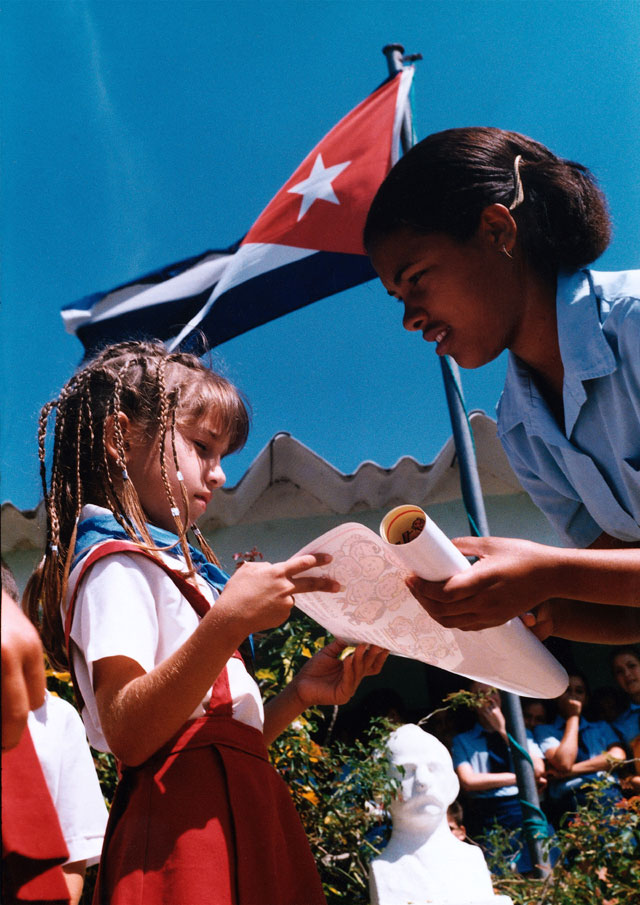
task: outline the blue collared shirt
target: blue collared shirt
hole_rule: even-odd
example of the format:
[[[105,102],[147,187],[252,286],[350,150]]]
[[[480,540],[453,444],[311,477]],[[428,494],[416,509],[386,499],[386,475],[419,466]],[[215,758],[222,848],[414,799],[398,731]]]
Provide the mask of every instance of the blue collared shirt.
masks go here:
[[[563,395],[565,427],[562,431],[542,397],[528,368],[511,353],[504,390],[498,405],[498,433],[511,464],[524,488],[553,524],[563,541],[570,546],[588,547],[603,531],[626,542],[640,542],[640,271],[601,273],[587,270],[558,276],[557,317],[560,351],[564,367]]]
[[[480,724],[476,723],[471,730],[454,736],[452,743],[452,760],[455,768],[464,763],[468,764],[475,773],[490,773],[490,756],[484,731]],[[488,798],[514,796],[518,794],[517,785],[512,784],[471,794],[475,797]],[[542,752],[528,729],[526,733],[528,751],[531,756],[542,759]]]
[[[581,716],[579,723],[580,740],[587,753],[587,759],[603,754],[615,745],[620,745],[618,735],[606,721],[591,722]],[[535,738],[545,756],[549,750],[557,748],[562,740],[566,723],[562,717],[558,716],[553,723],[539,726],[535,728],[534,733]],[[608,775],[603,771],[599,771],[563,779],[550,779],[549,786],[549,793],[551,798],[559,798],[566,790],[577,787],[586,782],[596,779],[603,779]],[[614,777],[609,777],[610,782],[615,782]]]
[[[640,705],[632,701],[627,710],[611,724],[620,735],[624,742],[629,743],[634,739],[640,735]]]

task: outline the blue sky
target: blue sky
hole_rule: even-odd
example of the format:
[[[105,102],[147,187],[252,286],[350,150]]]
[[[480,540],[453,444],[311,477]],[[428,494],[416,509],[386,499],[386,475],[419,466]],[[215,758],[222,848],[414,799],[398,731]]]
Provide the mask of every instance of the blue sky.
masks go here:
[[[638,100],[640,61],[640,3],[635,0],[392,0],[233,0],[148,0],[77,2],[59,0],[3,0],[2,15],[2,346],[1,499],[29,509],[40,499],[35,437],[38,411],[70,375],[81,356],[80,342],[63,331],[59,307],[88,293],[105,290],[152,269],[211,248],[224,247],[242,235],[316,142],[387,75],[382,45],[396,41],[425,58],[416,68],[414,109],[417,137],[452,126],[491,125],[523,132],[593,169],[609,199],[615,230],[613,244],[597,265],[601,270],[640,267],[640,107]],[[429,463],[451,433],[434,347],[400,329],[400,308],[375,281],[315,304],[218,347],[217,364],[246,392],[254,407],[254,427],[246,449],[226,462],[229,487],[237,482],[260,450],[278,430],[288,431],[347,474],[368,458],[388,467],[404,454]],[[461,372],[467,406],[493,413],[504,373],[504,357],[477,372]]]

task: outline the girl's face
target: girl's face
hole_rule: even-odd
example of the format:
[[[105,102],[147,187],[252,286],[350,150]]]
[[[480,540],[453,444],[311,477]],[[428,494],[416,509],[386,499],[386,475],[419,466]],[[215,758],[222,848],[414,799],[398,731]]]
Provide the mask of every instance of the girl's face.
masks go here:
[[[547,723],[545,708],[543,704],[538,701],[523,702],[522,707],[524,723],[527,729],[532,730],[537,726]]]
[[[406,330],[421,332],[425,341],[435,343],[437,355],[450,355],[464,368],[476,368],[493,360],[506,348],[512,348],[517,338],[518,322],[518,300],[513,263],[497,248],[495,238],[481,230],[467,242],[461,243],[444,234],[419,234],[408,228],[403,228],[381,240],[372,248],[371,261],[387,291],[404,304],[403,324]]]
[[[614,677],[619,685],[632,699],[635,703],[640,703],[640,661],[635,655],[630,652],[625,652],[615,655],[613,662],[613,671]]]
[[[224,486],[225,475],[221,467],[221,460],[226,452],[228,443],[226,437],[221,436],[216,418],[210,415],[195,423],[177,424],[175,434],[177,458],[189,505],[188,514],[185,510],[177,472],[173,459],[170,435],[165,440],[165,457],[167,476],[182,521],[188,520],[190,525],[203,515],[215,489]],[[127,455],[127,469],[149,522],[161,528],[175,533],[176,527],[161,471],[159,444],[136,439],[132,430]]]
[[[587,703],[588,694],[587,689],[583,680],[580,676],[574,675],[569,675],[569,681],[568,686],[564,693],[557,699],[557,706],[562,713],[570,700],[579,701],[583,707]]]

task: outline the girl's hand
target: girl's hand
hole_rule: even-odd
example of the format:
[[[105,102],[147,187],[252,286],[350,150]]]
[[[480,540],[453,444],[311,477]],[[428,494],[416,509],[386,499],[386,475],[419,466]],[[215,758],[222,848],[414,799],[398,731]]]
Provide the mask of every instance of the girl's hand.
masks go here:
[[[291,682],[300,701],[302,710],[314,705],[342,705],[351,698],[364,676],[377,674],[381,670],[389,652],[374,645],[359,644],[351,654],[341,660],[341,654],[347,646],[345,642],[335,640],[316,654],[304,665]]]
[[[427,581],[414,575],[406,580],[408,588],[424,609],[439,623],[445,627],[466,630],[478,630],[503,624],[512,618],[535,608],[549,597],[550,576],[554,566],[554,548],[522,540],[488,537],[468,537],[454,540],[455,544],[464,555],[478,557],[478,561],[469,569],[461,571],[444,582]]]
[[[506,727],[506,721],[503,713],[500,707],[496,705],[489,705],[485,707],[480,708],[478,712],[482,714],[490,727],[499,733],[506,739],[507,732]]]
[[[326,565],[333,558],[327,554],[304,554],[280,563],[246,562],[235,572],[226,585],[215,607],[233,607],[239,621],[243,626],[243,636],[280,625],[289,617],[296,593],[325,591],[336,594],[341,588],[339,582],[327,577],[298,577],[300,573],[316,567]]]

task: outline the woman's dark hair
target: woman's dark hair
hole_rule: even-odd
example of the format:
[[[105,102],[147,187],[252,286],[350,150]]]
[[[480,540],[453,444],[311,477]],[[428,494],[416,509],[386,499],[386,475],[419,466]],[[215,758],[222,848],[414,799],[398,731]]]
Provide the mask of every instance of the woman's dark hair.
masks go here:
[[[512,209],[522,250],[532,267],[543,274],[583,267],[603,253],[610,241],[610,222],[605,198],[590,171],[580,164],[557,157],[543,145],[521,134],[488,127],[471,127],[446,130],[427,137],[404,155],[392,169],[380,187],[370,207],[364,231],[364,245],[370,253],[378,241],[404,227],[423,234],[444,233],[461,242],[471,239],[478,227],[482,211],[491,204],[500,203],[510,208],[517,197],[519,175],[524,197]],[[518,154],[521,158],[516,169],[515,162]]]

